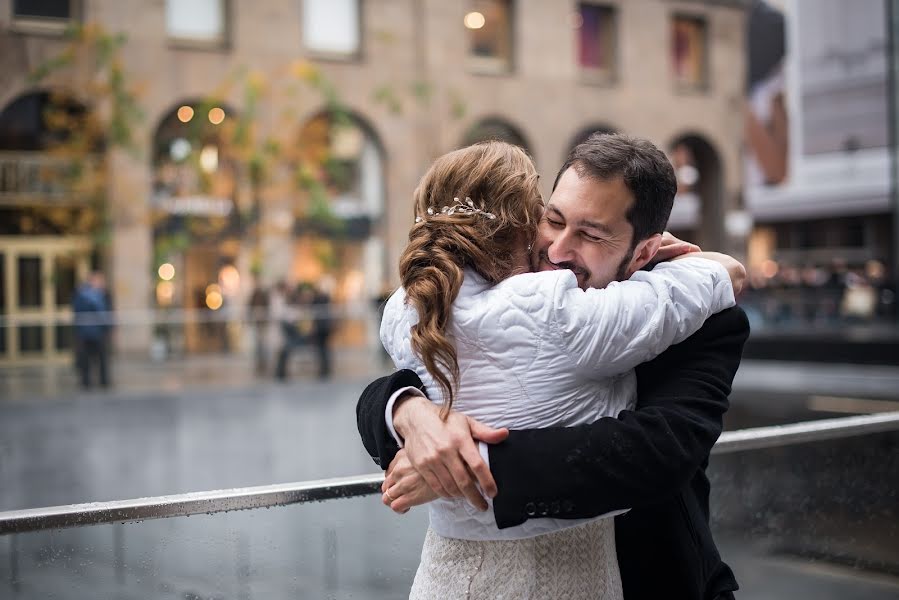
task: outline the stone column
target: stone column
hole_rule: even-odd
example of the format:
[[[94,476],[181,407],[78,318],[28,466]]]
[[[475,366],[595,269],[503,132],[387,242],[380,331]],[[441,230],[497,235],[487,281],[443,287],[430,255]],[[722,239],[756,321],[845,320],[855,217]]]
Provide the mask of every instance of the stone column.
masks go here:
[[[110,284],[116,309],[120,315],[120,321],[115,338],[115,350],[119,353],[148,353],[152,338],[152,314],[155,277],[153,271],[152,225],[149,207],[149,198],[151,191],[151,177],[149,165],[143,157],[137,157],[120,148],[112,148],[107,153],[107,209],[109,213],[111,232],[109,251],[111,278]]]

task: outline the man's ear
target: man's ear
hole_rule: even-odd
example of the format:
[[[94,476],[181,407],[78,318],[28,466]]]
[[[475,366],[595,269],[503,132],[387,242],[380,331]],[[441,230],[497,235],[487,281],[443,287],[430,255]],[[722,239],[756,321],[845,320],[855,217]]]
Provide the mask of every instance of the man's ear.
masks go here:
[[[648,264],[655,256],[661,246],[662,238],[661,234],[655,234],[637,243],[634,250],[631,261],[627,269],[626,278],[628,278],[636,272]]]

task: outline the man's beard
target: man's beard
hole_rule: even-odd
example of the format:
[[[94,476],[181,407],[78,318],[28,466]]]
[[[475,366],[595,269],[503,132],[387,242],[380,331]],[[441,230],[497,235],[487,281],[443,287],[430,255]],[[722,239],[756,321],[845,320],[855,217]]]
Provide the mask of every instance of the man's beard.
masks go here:
[[[583,273],[589,277],[591,273],[570,262],[553,263],[548,260],[545,250],[532,255],[532,263],[531,270],[534,272],[540,271],[541,262],[545,262],[561,269],[566,269],[570,270],[576,274]],[[616,269],[615,281],[622,281],[628,279],[628,269],[634,254],[635,248],[630,248],[628,252],[622,259]],[[589,282],[585,280],[585,284],[589,287]]]
[[[618,267],[615,278],[616,281],[625,281],[628,277],[628,269],[634,254],[635,248],[632,247],[625,256],[619,264]]]

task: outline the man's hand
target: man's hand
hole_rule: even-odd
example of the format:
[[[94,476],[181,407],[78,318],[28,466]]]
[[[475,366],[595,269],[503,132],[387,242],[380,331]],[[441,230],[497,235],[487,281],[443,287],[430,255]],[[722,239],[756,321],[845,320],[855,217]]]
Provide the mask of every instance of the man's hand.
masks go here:
[[[444,498],[464,496],[473,506],[486,511],[487,504],[474,483],[479,484],[484,492],[492,498],[497,494],[496,484],[488,467],[480,455],[476,440],[488,443],[497,443],[506,439],[509,430],[490,428],[473,419],[451,411],[446,421],[440,418],[440,408],[423,397],[402,396],[394,406],[393,422],[396,432],[405,439],[405,448],[408,459],[434,492]]]
[[[399,514],[405,513],[412,507],[427,503],[439,497],[431,488],[420,474],[415,469],[409,460],[405,450],[401,449],[391,463],[387,471],[385,480],[381,487],[383,503]]]
[[[676,257],[693,252],[698,252],[702,249],[697,245],[681,240],[666,231],[662,235],[662,239],[660,247],[656,254],[650,262],[653,265],[670,260]]]

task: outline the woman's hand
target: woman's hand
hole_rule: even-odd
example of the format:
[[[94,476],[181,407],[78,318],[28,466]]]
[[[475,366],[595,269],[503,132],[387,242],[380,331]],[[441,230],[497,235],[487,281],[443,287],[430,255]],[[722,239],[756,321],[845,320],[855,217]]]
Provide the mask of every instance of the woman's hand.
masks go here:
[[[746,271],[744,265],[729,255],[715,252],[700,252],[689,255],[703,258],[717,262],[725,267],[729,275],[732,283],[735,296],[740,293],[744,285],[746,278]],[[686,258],[687,255],[675,257],[673,260],[680,258]]]
[[[678,239],[667,231],[662,234],[660,247],[650,263],[652,266],[661,262],[668,261],[682,255],[694,252],[700,252],[701,248],[698,245]]]
[[[438,494],[433,491],[424,479],[413,467],[404,449],[401,449],[397,454],[387,470],[386,476],[381,488],[382,492],[382,502],[400,515],[406,512],[412,507],[427,503],[438,498]]]

